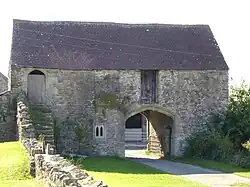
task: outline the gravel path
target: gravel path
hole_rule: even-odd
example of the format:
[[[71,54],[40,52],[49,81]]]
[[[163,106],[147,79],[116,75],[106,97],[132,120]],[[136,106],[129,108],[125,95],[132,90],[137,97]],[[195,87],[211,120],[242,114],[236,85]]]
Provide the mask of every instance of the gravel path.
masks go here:
[[[126,150],[126,156],[130,159],[134,160],[140,163],[148,165],[154,168],[162,170],[172,174],[178,175],[203,184],[213,187],[229,187],[233,184],[238,183],[249,183],[250,185],[250,179],[249,179],[232,174],[219,172],[214,170],[206,169],[200,167],[182,163],[173,162],[166,160],[159,160],[155,158],[157,157],[153,158],[153,159],[146,155],[138,154],[138,150],[137,152],[133,150]]]

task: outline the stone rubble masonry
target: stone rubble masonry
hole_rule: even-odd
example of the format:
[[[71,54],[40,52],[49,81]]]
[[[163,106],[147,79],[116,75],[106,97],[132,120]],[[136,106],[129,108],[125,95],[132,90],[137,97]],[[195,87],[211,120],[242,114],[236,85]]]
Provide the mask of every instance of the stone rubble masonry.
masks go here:
[[[32,123],[29,112],[27,104],[27,100],[25,95],[22,91],[17,98],[17,121],[19,132],[19,138],[29,155],[30,159],[30,174],[36,177],[36,179],[41,180],[49,187],[57,187],[61,186],[68,187],[72,186],[79,187],[107,187],[107,185],[104,185],[102,181],[97,181],[95,180],[85,172],[75,166],[65,159],[59,155],[49,155],[54,153],[53,149],[50,145],[46,145],[45,155],[43,146],[39,144],[35,136],[35,129]]]
[[[8,90],[8,78],[5,76],[0,72],[0,93],[5,92]]]
[[[11,108],[10,91],[7,91],[0,93],[0,142],[12,141],[16,140],[16,118],[15,120],[16,111]]]
[[[17,98],[17,121],[18,129],[19,139],[25,148],[29,155],[30,163],[30,172],[31,176],[35,176],[35,162],[34,158],[35,154],[42,154],[43,152],[43,146],[39,145],[37,140],[35,136],[35,129],[32,123],[28,109],[26,95],[22,92],[20,92]]]
[[[76,166],[71,164],[71,163],[59,155],[55,155],[37,154],[35,156],[36,174],[36,178],[40,181],[44,181],[46,186],[53,187],[60,187],[58,186],[70,187],[74,186],[75,187],[106,187],[108,186],[102,183],[104,182],[95,180],[85,172]]]
[[[181,156],[186,146],[185,138],[198,129],[201,128],[200,121],[207,119],[212,112],[224,111],[228,103],[228,70],[196,70],[192,71],[182,70],[159,70],[157,74],[157,82],[156,89],[157,101],[145,104],[141,102],[141,74],[140,70],[94,70],[90,71],[84,70],[72,71],[74,70],[22,68],[13,67],[10,72],[11,82],[11,91],[14,96],[21,91],[28,92],[27,87],[28,74],[34,70],[41,70],[45,75],[45,84],[46,88],[45,99],[45,104],[50,105],[54,116],[56,117],[59,131],[58,136],[58,146],[59,152],[87,154],[88,155],[115,155],[123,157],[125,149],[125,121],[133,115],[148,110],[157,111],[170,116],[174,119],[172,130],[171,156]],[[98,104],[98,97],[103,92],[115,95],[119,102],[125,101],[122,108],[109,108]],[[62,123],[68,117],[72,120],[79,120],[84,133],[83,139],[78,143],[76,133],[76,128],[73,124]],[[103,138],[95,137],[95,126],[103,125],[105,130]]]

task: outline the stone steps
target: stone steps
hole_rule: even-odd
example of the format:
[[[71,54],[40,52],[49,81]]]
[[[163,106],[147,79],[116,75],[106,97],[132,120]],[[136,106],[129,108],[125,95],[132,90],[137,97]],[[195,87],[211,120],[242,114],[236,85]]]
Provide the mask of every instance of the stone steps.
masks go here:
[[[36,126],[36,133],[39,137],[39,135],[43,135],[45,143],[45,145],[48,144],[50,144],[54,149],[55,150],[54,130],[53,125],[53,119],[52,114],[50,111],[50,109],[48,109],[42,105],[32,105],[32,107],[34,107],[37,109],[42,113],[40,117],[36,120],[34,125]]]

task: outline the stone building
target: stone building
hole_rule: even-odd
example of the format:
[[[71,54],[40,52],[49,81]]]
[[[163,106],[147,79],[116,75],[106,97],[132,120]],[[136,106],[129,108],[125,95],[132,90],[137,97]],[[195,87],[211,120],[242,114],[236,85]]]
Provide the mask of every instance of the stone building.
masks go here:
[[[8,78],[0,72],[0,142],[15,140],[16,128],[15,116],[15,112],[10,108],[10,103],[9,101],[10,93],[8,90]]]
[[[13,97],[22,91],[26,93],[30,103],[45,106],[51,109],[55,120],[57,143],[58,152],[78,152],[86,154],[109,155],[115,155],[124,156],[125,144],[125,127],[132,128],[135,118],[141,124],[133,126],[140,132],[133,131],[138,137],[140,133],[146,135],[136,141],[148,140],[148,149],[155,151],[162,151],[166,155],[181,155],[185,147],[185,137],[200,127],[200,121],[204,120],[213,112],[225,109],[228,101],[228,67],[216,41],[208,25],[187,25],[135,24],[71,22],[42,22],[36,21],[14,20],[12,47],[9,72],[10,82],[9,87]],[[126,140],[134,140],[132,136]]]
[[[1,93],[8,90],[8,78],[0,72],[0,93]]]

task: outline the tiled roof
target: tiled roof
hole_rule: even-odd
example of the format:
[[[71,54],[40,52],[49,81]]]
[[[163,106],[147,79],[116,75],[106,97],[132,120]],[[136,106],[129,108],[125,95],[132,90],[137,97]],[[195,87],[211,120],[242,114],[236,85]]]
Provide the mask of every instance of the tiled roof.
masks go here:
[[[180,25],[158,24],[133,24],[111,23],[85,22],[71,22],[65,21],[61,22],[57,21],[51,22],[30,21],[22,20],[14,20],[11,59],[12,66],[23,67],[51,68],[72,69],[84,69],[88,70],[95,69],[161,69],[184,70],[229,70],[215,39],[208,25]]]
[[[0,79],[7,81],[8,81],[8,79],[5,75],[0,72]]]

